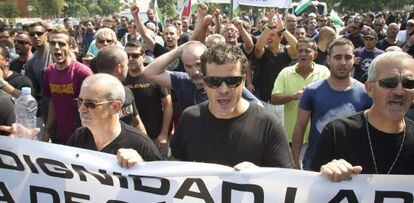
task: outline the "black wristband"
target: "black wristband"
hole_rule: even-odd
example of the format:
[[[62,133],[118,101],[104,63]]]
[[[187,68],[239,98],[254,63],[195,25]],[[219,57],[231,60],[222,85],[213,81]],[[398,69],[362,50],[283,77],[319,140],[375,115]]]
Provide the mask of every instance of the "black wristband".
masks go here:
[[[280,32],[282,33],[286,31],[286,30],[285,26]]]
[[[267,28],[271,29],[275,29],[277,27],[275,26],[267,25]]]

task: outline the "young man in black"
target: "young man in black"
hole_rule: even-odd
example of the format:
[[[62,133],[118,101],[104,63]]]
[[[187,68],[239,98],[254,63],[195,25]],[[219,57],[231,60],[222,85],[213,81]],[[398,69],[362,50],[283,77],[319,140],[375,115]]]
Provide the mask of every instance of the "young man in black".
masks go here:
[[[130,89],[134,95],[137,108],[140,114],[140,116],[149,136],[156,144],[158,148],[165,148],[167,145],[167,141],[169,133],[169,129],[173,111],[172,105],[171,96],[168,90],[150,82],[142,73],[145,67],[143,66],[145,55],[142,45],[137,42],[128,42],[126,45],[125,50],[128,56],[128,74],[123,84]]]

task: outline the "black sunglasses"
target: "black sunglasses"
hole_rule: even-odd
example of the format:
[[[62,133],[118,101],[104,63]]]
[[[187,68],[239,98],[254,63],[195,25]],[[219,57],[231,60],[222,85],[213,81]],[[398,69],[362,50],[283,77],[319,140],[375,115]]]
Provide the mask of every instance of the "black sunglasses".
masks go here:
[[[107,44],[111,44],[115,41],[114,40],[108,39],[98,39],[97,42],[101,44],[104,44],[106,42]]]
[[[67,45],[67,43],[58,41],[51,41],[48,43],[52,46],[56,46],[58,44],[59,47],[63,47]]]
[[[75,100],[78,107],[79,108],[80,108],[82,104],[87,108],[90,109],[95,109],[97,106],[102,105],[104,104],[113,102],[113,99],[112,101],[108,101],[96,102],[88,100],[85,100],[81,98],[77,98],[73,99]]]
[[[33,36],[37,35],[39,38],[41,36],[46,32],[42,31],[35,31],[37,32],[32,32],[28,34],[33,37]]]
[[[379,86],[383,87],[388,89],[395,88],[399,85],[398,84],[400,81],[398,78],[394,77],[392,78],[387,78],[378,80]],[[414,78],[403,78],[401,81],[402,84],[403,88],[408,89],[414,89]],[[374,80],[373,82],[375,82]]]
[[[31,43],[30,42],[22,40],[14,40],[14,43],[17,44],[23,45],[27,44]]]
[[[132,58],[136,59],[143,55],[143,53],[127,53],[128,58],[132,57]]]
[[[232,88],[238,87],[241,83],[243,79],[243,76],[231,76],[227,77],[203,77],[203,81],[204,80],[208,87],[215,89],[220,87],[223,82],[229,87]]]

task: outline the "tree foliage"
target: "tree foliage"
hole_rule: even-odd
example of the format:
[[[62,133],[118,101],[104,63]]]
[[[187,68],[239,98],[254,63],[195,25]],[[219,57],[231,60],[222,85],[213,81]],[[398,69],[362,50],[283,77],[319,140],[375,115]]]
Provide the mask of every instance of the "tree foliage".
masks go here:
[[[34,9],[33,12],[34,15],[44,17],[55,17],[60,16],[66,4],[65,0],[33,0],[30,2]]]
[[[17,17],[19,16],[19,12],[17,8],[15,3],[11,1],[6,1],[4,2],[0,2],[0,17],[7,18],[12,18]]]
[[[371,11],[380,11],[385,9],[389,10],[399,10],[403,8],[404,6],[412,4],[414,2],[411,0],[325,0],[325,1],[331,9],[333,5],[339,3],[339,10],[344,11],[359,11],[361,10],[366,11],[370,10]]]
[[[98,0],[98,2],[97,2],[102,11],[102,14],[105,15],[110,15],[114,13],[115,12],[119,12],[121,6],[122,6],[119,0]]]

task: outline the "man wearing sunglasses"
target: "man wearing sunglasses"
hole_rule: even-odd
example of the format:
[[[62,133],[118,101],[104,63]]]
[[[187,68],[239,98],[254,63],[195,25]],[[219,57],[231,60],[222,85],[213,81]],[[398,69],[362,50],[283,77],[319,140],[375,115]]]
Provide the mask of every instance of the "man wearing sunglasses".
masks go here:
[[[5,46],[1,45],[0,46],[0,89],[1,89],[10,95],[15,98],[19,97],[21,94],[21,88],[24,87],[28,87],[33,88],[30,79],[23,75],[19,73],[10,70],[9,66],[10,58],[10,54]]]
[[[260,166],[287,167],[292,167],[291,158],[287,141],[281,124],[273,114],[253,103],[249,102],[241,97],[248,67],[247,59],[241,49],[228,44],[218,44],[208,49],[201,57],[201,69],[203,76],[203,85],[209,100],[188,108],[184,111],[171,143],[172,156],[180,160],[214,163],[233,166],[244,161],[248,161]]]
[[[142,73],[145,67],[144,66],[145,54],[142,45],[138,42],[128,42],[126,45],[125,50],[128,56],[128,74],[124,83],[133,93],[135,98],[135,102],[141,118],[149,136],[156,144],[159,149],[168,149],[167,143],[173,111],[171,96],[167,88],[154,84],[144,77]]]
[[[170,145],[173,158],[185,161],[192,161],[212,163],[234,166],[245,161],[261,166],[292,168],[292,161],[288,143],[281,124],[275,115],[253,103],[249,102],[241,97],[248,67],[247,59],[241,49],[225,43],[220,43],[210,48],[202,54],[200,61],[203,76],[202,84],[208,96],[208,100],[188,108],[184,111],[178,124]],[[131,152],[117,158],[125,162],[138,155]]]
[[[404,118],[411,105],[414,98],[414,61],[411,56],[403,52],[394,51],[392,52],[387,52],[375,58],[368,72],[368,79],[365,86],[369,95],[373,99],[373,104],[371,108],[354,115],[338,119],[328,124],[321,135],[318,146],[312,166],[312,170],[319,171],[329,179],[334,181],[349,180],[352,174],[364,173],[367,174],[414,174],[414,166],[412,160],[414,160],[414,124],[412,120]]]
[[[312,161],[313,160],[319,136],[326,124],[336,118],[343,116],[347,116],[366,109],[370,107],[372,103],[365,90],[364,85],[351,77],[351,73],[353,69],[354,57],[353,53],[354,49],[351,41],[344,38],[340,38],[331,43],[328,49],[329,54],[327,58],[327,62],[330,68],[330,76],[326,79],[315,82],[306,87],[301,97],[292,138],[292,153],[295,163],[296,168],[300,169],[300,160],[299,156],[304,139],[305,131],[310,119],[310,127],[309,136],[307,140],[308,145],[303,159],[303,169],[310,170]]]
[[[73,99],[78,97],[81,85],[84,79],[93,73],[87,66],[72,59],[71,55],[70,40],[70,34],[63,28],[56,28],[50,35],[50,51],[55,63],[50,66],[45,70],[42,90],[43,96],[50,98],[48,109],[48,115],[46,123],[46,132],[43,139],[44,141],[48,141],[50,137],[52,143],[65,144],[76,128],[80,126],[79,116],[76,112],[76,107],[73,101]],[[54,132],[54,128],[56,128],[56,133]]]
[[[32,55],[31,49],[32,47],[32,43],[28,32],[24,31],[19,31],[16,35],[15,37],[14,44],[16,52],[19,56],[18,58],[10,62],[10,70],[23,74],[24,74],[25,70],[24,66],[27,61]]]
[[[121,111],[125,97],[124,87],[118,79],[108,74],[98,74],[92,75],[85,79],[80,90],[79,97],[75,99],[78,109],[82,126],[76,130],[66,144],[70,146],[99,151],[116,155],[121,148],[128,148],[136,150],[142,156],[143,160],[148,161],[161,160],[160,154],[150,139],[139,130],[124,123],[119,121],[119,114]],[[124,163],[120,162],[121,166]]]

